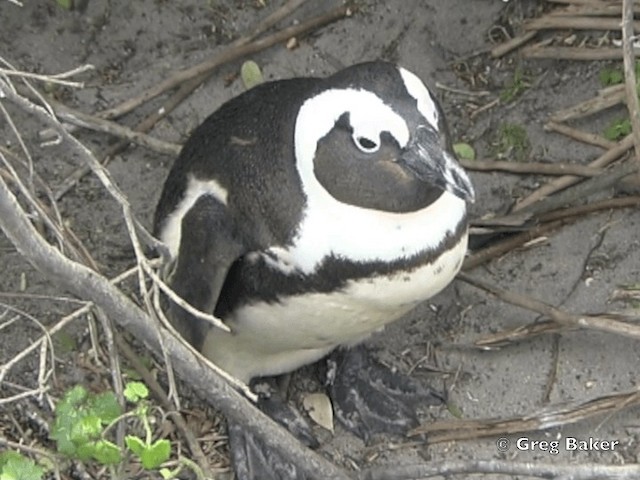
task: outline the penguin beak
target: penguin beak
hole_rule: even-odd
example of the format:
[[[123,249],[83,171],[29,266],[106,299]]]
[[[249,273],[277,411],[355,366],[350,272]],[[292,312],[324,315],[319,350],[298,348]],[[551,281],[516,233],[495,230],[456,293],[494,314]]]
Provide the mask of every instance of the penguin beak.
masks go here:
[[[453,153],[449,152],[440,136],[431,126],[419,125],[414,136],[405,148],[401,157],[401,161],[419,180],[429,183],[462,199],[473,203],[475,199],[475,192],[467,174],[457,161]]]

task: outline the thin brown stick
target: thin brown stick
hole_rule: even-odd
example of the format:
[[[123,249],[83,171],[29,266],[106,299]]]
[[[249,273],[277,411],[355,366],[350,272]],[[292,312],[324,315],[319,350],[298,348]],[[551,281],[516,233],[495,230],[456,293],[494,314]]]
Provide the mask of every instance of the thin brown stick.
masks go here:
[[[136,131],[108,120],[72,109],[56,101],[49,100],[49,103],[52,107],[57,117],[61,120],[70,124],[94,131],[105,133],[144,147],[159,153],[174,156],[179,153],[181,146],[152,137],[140,131]]]
[[[568,187],[578,182],[581,178],[574,176],[563,176],[549,182],[533,192],[531,194],[517,202],[512,211],[516,212],[523,209],[544,198],[558,191]],[[597,168],[601,168],[608,165],[624,155],[633,145],[633,137],[629,135],[615,145],[617,146],[609,150],[595,160],[588,164],[589,167]]]
[[[516,210],[514,207],[514,212],[503,216],[488,219],[487,222],[499,225],[519,225],[533,219],[535,216],[550,212],[582,200],[593,194],[607,189],[618,184],[624,178],[630,175],[638,172],[638,167],[637,162],[626,162],[626,163],[611,169],[600,175],[584,181],[570,188],[564,190],[552,196],[542,198],[524,208]]]
[[[500,418],[463,420],[444,420],[422,425],[410,432],[411,436],[423,434],[428,434],[430,444],[449,441],[493,437],[531,431],[544,430],[551,428],[575,423],[592,417],[617,412],[622,408],[640,404],[640,390],[634,389],[625,392],[613,393],[585,401],[568,404],[551,405],[538,412],[505,419]]]
[[[622,53],[620,49],[614,48],[605,48],[603,47],[590,49],[582,47],[549,47],[531,46],[522,48],[522,55],[526,58],[549,59],[571,60],[580,61],[613,60],[622,59]]]
[[[555,9],[547,14],[551,16],[612,16],[620,18],[622,13],[622,7],[621,3],[615,3],[611,4],[601,5],[596,4],[582,5],[571,5],[564,8]],[[634,6],[634,13],[640,13],[640,5]]]
[[[512,173],[523,174],[558,175],[565,175],[569,174],[586,177],[591,177],[599,175],[603,170],[577,164],[555,163],[529,162],[496,161],[492,160],[467,160],[461,159],[459,160],[463,167],[469,170],[482,171],[500,171]]]
[[[620,321],[616,315],[575,315],[562,310],[529,296],[522,294],[505,290],[462,272],[458,274],[457,278],[489,293],[503,301],[540,314],[545,316],[563,325],[579,328],[584,328],[613,333],[627,337],[640,340],[640,325]],[[632,318],[635,322],[640,322],[640,318]]]
[[[533,30],[525,32],[525,33],[512,38],[498,45],[491,50],[491,56],[494,58],[499,58],[507,54],[523,45],[532,39],[537,35],[537,31]]]
[[[560,29],[585,30],[618,30],[620,27],[620,20],[616,18],[581,16],[570,17],[546,15],[541,17],[529,20],[524,25],[524,29],[529,30]],[[640,31],[640,22],[631,22],[629,27],[636,31]],[[634,13],[631,11],[632,18]]]
[[[544,130],[556,132],[583,143],[600,147],[607,150],[615,147],[616,143],[605,138],[599,135],[577,129],[564,124],[550,121],[544,126]]]
[[[595,114],[619,104],[625,102],[625,89],[624,85],[620,84],[605,88],[599,91],[596,97],[587,100],[579,103],[571,107],[558,111],[551,115],[550,120],[558,123],[580,118]]]
[[[379,467],[373,467],[360,473],[358,478],[362,480],[409,480],[433,478],[448,478],[454,476],[458,479],[461,474],[465,479],[469,475],[490,475],[492,479],[497,475],[506,478],[538,478],[560,480],[637,480],[640,476],[640,465],[635,464],[623,465],[607,465],[592,463],[580,463],[562,464],[537,462],[517,462],[510,460],[453,460],[431,461],[427,463],[398,465]]]

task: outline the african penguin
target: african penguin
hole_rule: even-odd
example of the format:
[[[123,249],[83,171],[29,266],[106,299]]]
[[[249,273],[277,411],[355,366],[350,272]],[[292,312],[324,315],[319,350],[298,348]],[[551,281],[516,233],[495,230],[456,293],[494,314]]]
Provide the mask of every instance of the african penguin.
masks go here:
[[[296,78],[264,83],[224,103],[193,132],[167,177],[155,215],[155,235],[166,244],[175,263],[170,282],[175,291],[195,308],[214,313],[232,329],[228,334],[174,306],[171,317],[182,334],[216,364],[244,382],[259,376],[282,374],[319,359],[338,347],[354,345],[443,289],[459,271],[467,248],[467,202],[475,199],[471,181],[455,159],[441,107],[422,81],[415,74],[386,62],[370,62],[349,67],[326,78]]]

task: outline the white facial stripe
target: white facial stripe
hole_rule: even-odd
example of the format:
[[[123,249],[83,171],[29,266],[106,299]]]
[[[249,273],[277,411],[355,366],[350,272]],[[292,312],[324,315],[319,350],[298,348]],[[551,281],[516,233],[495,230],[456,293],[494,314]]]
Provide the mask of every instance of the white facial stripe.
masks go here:
[[[417,100],[417,107],[420,112],[432,125],[438,131],[438,112],[434,101],[429,91],[420,78],[411,72],[403,68],[399,68],[400,73],[406,88],[410,95]]]
[[[200,197],[204,195],[210,195],[223,204],[227,206],[228,191],[215,180],[211,180],[203,181],[191,176],[189,176],[185,196],[171,214],[167,216],[165,222],[159,235],[160,239],[168,248],[173,258],[177,257],[179,249],[181,234],[182,219],[193,206]]]
[[[377,141],[382,131],[389,131],[403,148],[408,142],[410,134],[406,122],[377,96],[369,91],[350,89],[330,89],[306,101],[301,107],[297,118],[295,132],[295,146],[297,161],[297,167],[303,179],[303,183],[313,178],[313,160],[318,141],[326,135],[334,126],[339,117],[345,113],[350,113],[350,122],[354,130],[354,137],[364,137]]]

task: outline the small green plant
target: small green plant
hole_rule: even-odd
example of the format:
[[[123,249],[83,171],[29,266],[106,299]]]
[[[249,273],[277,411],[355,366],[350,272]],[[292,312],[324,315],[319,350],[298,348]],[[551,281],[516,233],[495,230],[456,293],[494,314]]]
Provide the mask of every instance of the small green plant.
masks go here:
[[[149,421],[149,405],[146,401],[149,394],[147,387],[143,383],[137,382],[132,382],[126,385],[124,392],[124,396],[128,401],[137,405],[133,413],[139,418],[143,425],[145,430],[145,440],[133,435],[126,435],[125,442],[128,448],[139,457],[144,468],[151,470],[157,468],[169,459],[171,449],[169,440],[165,439],[159,439],[154,442],[152,438],[152,432]]]
[[[499,127],[494,145],[494,151],[497,156],[502,157],[510,156],[517,161],[521,161],[525,159],[529,152],[531,147],[527,132],[525,128],[518,124],[514,124],[504,123]]]
[[[65,393],[61,401],[56,406],[56,416],[52,431],[51,436],[57,443],[58,451],[68,456],[82,461],[86,461],[92,458],[105,465],[112,465],[121,462],[120,447],[102,437],[105,427],[120,417],[122,412],[115,396],[111,391],[100,394],[91,394],[83,386],[76,386]]]
[[[129,382],[124,389],[125,399],[136,407],[131,411],[124,414],[113,392],[106,392],[99,394],[89,393],[83,386],[75,386],[67,392],[56,407],[56,415],[51,436],[57,443],[58,451],[71,458],[83,461],[94,460],[105,466],[115,466],[123,461],[123,453],[120,447],[106,438],[110,428],[123,418],[134,416],[138,418],[143,426],[145,434],[143,438],[133,435],[126,435],[125,442],[127,449],[137,457],[145,469],[152,470],[157,469],[170,458],[171,446],[168,439],[159,439],[154,442],[150,421],[150,405],[147,400],[149,393],[147,388],[142,382]],[[180,465],[174,472],[161,468],[160,473],[165,478],[174,478],[180,470]],[[191,465],[190,461],[184,461],[183,464]]]
[[[524,74],[523,70],[519,66],[514,70],[514,75],[510,82],[504,88],[500,95],[500,100],[503,102],[508,103],[513,101],[519,97],[530,85],[528,76]]]
[[[36,464],[34,461],[14,451],[8,451],[0,453],[0,480],[41,480],[44,474],[44,469]]]
[[[618,67],[605,67],[600,70],[599,75],[599,79],[602,86],[609,86],[613,85],[622,84],[625,78],[622,66]],[[640,61],[636,61],[635,67],[636,81],[640,80]]]
[[[632,132],[632,126],[629,118],[624,118],[616,120],[612,123],[605,129],[603,133],[605,138],[611,141],[616,141],[621,139],[628,135]]]

